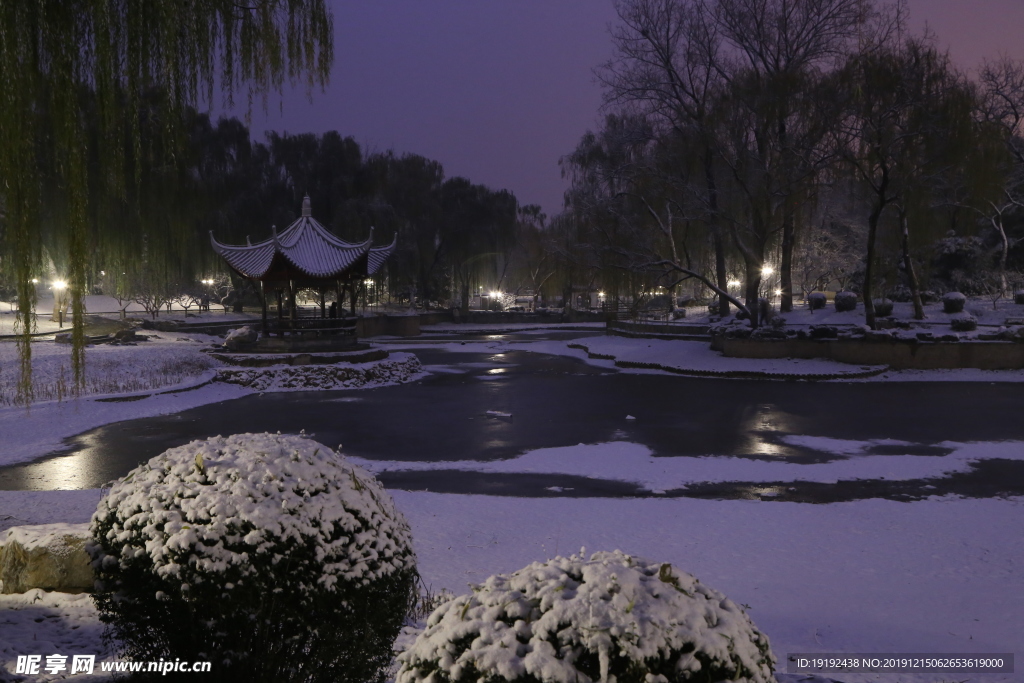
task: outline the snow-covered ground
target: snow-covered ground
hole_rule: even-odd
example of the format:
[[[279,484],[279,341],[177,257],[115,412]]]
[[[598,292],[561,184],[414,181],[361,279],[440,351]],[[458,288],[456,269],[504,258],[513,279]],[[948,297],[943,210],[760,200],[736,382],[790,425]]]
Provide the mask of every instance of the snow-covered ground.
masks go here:
[[[200,313],[197,306],[191,306],[187,311],[181,307],[172,304],[172,310],[162,309],[158,320],[187,320],[194,322],[208,320],[212,322],[241,321],[254,319],[254,315],[225,312],[222,306],[211,305],[211,311]],[[61,331],[60,321],[50,321],[53,307],[53,297],[47,294],[41,294],[35,305],[34,333],[53,333]],[[98,295],[85,296],[86,313],[119,320],[122,307],[113,297]],[[0,336],[15,334],[20,331],[15,329],[15,302],[0,302]],[[127,303],[124,307],[127,317],[144,318],[150,317],[138,303]],[[63,331],[70,331],[70,325],[67,318],[63,322]]]
[[[392,491],[398,507],[411,522],[420,570],[428,587],[458,592],[496,572],[506,573],[557,554],[616,549],[678,566],[745,606],[758,627],[769,636],[783,672],[790,652],[987,653],[1024,651],[1024,498],[970,500],[943,496],[907,503],[874,499],[824,505],[768,501],[687,499],[521,498]],[[809,465],[730,458],[652,458],[644,446],[623,442],[534,451],[503,462],[459,463],[458,468],[487,472],[565,473],[635,482],[654,492],[698,481],[831,481],[854,478],[919,478],[963,470],[973,459],[1024,458],[1024,443],[942,444],[952,450],[945,456],[865,456],[874,443],[793,437],[799,445],[846,457]],[[52,450],[61,438],[112,421],[168,412],[247,394],[242,387],[215,384],[120,404],[83,399],[0,410],[0,462],[24,461]],[[0,666],[12,667],[17,654],[104,653],[94,612],[83,597],[28,595],[0,597]],[[0,492],[0,529],[21,524],[87,521],[102,493],[95,491]],[[724,360],[697,342],[590,337],[580,343],[656,363],[716,368]],[[463,353],[520,349],[586,358],[586,353],[559,341],[453,341],[438,346]],[[1019,661],[1017,674],[835,675],[847,682],[1024,681]],[[866,380],[951,379],[1024,381],[1024,372],[926,371]],[[375,470],[455,468],[451,463],[359,462]],[[146,346],[103,348],[134,365]],[[386,349],[416,348],[423,344],[394,341]],[[172,340],[165,347],[191,349],[200,345]],[[612,366],[612,360],[587,359],[591,364]]]
[[[873,500],[827,505],[750,501],[716,501],[685,499],[529,499],[391,491],[397,505],[410,522],[421,573],[428,587],[461,593],[493,573],[508,573],[535,561],[579,550],[616,549],[675,565],[745,606],[757,626],[769,636],[783,672],[788,652],[1017,653],[1019,660],[1024,630],[1024,593],[1021,589],[1024,543],[1019,531],[1024,523],[1024,500],[973,500],[938,498],[912,503]],[[54,642],[54,651],[70,650],[69,640],[79,652],[103,652],[94,616],[80,598],[50,596],[43,605],[64,614],[62,631],[53,616],[38,626],[38,607],[20,596],[0,596],[0,659],[11,665],[16,654],[43,653],[41,642]],[[48,520],[86,521],[100,492],[0,492],[0,508]],[[836,675],[844,681],[1022,681],[1024,674],[988,675]],[[733,476],[743,477],[741,462]],[[632,465],[625,459],[621,474]]]

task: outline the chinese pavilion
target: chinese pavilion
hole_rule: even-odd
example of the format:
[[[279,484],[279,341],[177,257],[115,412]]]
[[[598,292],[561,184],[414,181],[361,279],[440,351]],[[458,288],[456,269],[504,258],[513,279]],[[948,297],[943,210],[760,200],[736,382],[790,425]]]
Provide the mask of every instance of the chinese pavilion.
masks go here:
[[[366,279],[377,273],[394,250],[397,237],[387,246],[372,247],[373,228],[365,242],[350,243],[337,238],[311,216],[310,200],[307,194],[303,201],[301,216],[281,233],[274,228],[270,238],[262,242],[237,246],[223,244],[210,235],[213,248],[237,274],[257,284],[261,299],[264,335],[290,335],[311,333],[316,336],[335,334],[354,336],[355,320],[329,313],[325,301],[328,293],[333,293],[338,307],[343,301],[345,291],[350,293],[352,305],[351,314],[355,314],[356,293]],[[319,292],[320,316],[299,316],[295,295],[302,290]],[[276,320],[268,320],[268,296],[276,297],[277,309]]]

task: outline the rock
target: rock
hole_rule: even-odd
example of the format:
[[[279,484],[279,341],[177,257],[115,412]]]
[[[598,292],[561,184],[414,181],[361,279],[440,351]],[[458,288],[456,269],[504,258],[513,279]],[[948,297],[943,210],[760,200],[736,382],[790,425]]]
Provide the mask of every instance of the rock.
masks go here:
[[[229,350],[236,351],[255,343],[258,338],[258,332],[254,329],[248,326],[244,326],[230,331],[225,338],[224,346]]]
[[[67,344],[72,344],[72,332],[65,332],[56,334],[54,339],[56,343]]]
[[[85,545],[90,540],[89,525],[85,524],[54,524],[13,527],[0,535],[0,580],[2,584],[2,594],[20,593],[37,588],[45,590],[72,593],[90,592],[93,588],[94,578],[89,556],[85,551]]]

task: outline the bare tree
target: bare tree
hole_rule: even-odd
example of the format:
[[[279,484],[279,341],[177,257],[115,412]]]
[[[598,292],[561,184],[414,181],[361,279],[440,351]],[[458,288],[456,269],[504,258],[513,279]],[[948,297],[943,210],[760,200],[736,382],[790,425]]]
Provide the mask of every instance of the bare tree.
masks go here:
[[[699,160],[700,181],[688,183],[694,194],[705,205],[704,218],[711,235],[714,253],[716,287],[727,291],[727,276],[724,235],[720,219],[719,172],[715,164],[714,105],[725,85],[722,66],[722,39],[711,8],[706,0],[618,0],[616,8],[621,24],[612,31],[617,55],[597,72],[606,89],[605,98],[607,106],[621,106],[641,112],[666,132],[694,142],[694,152]],[[728,315],[728,301],[721,298],[721,315]],[[669,224],[661,222],[662,231]]]
[[[1024,62],[1003,58],[996,61],[984,63],[979,76],[982,92],[980,116],[982,123],[988,124],[994,128],[1007,153],[999,178],[1001,190],[996,197],[974,207],[988,222],[1000,239],[999,269],[1001,294],[1005,296],[1008,288],[1007,261],[1011,243],[1006,230],[1006,220],[1009,215],[1021,212],[1024,207]]]

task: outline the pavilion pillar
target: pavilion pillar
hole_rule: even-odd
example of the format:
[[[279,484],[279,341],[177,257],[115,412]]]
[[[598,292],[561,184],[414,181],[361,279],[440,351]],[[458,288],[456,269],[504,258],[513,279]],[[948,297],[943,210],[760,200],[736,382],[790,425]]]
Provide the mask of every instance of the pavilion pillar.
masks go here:
[[[322,287],[319,292],[320,296],[321,320],[326,318],[325,293]]]
[[[296,318],[296,296],[294,284],[294,281],[289,279],[288,282],[288,294],[290,310],[290,319],[294,322]]]
[[[261,279],[260,284],[260,292],[262,308],[262,330],[263,334],[267,334],[267,326],[268,308],[265,288],[265,284]]]

